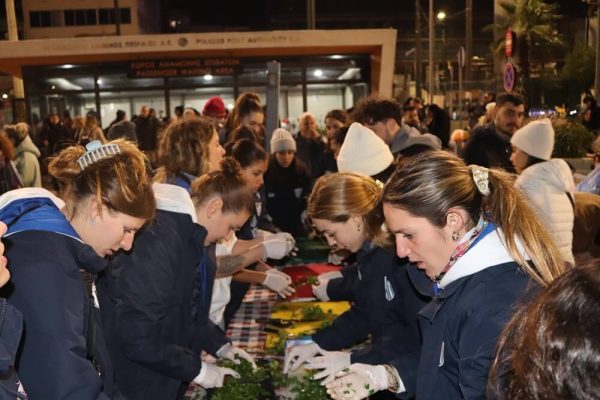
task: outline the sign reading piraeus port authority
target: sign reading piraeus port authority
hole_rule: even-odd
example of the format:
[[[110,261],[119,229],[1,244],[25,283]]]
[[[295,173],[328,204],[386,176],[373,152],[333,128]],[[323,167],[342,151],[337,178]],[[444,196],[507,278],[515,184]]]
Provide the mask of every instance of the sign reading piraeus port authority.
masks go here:
[[[240,64],[240,60],[235,58],[196,58],[194,59],[177,59],[155,60],[138,60],[129,62],[127,73],[128,78],[148,78],[171,77],[184,77],[210,75],[220,76],[227,75],[233,75]]]

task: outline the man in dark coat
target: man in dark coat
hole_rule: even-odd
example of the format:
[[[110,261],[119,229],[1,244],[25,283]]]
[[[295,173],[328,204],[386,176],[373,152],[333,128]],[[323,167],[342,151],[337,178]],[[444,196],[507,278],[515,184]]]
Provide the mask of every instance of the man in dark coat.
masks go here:
[[[525,108],[523,98],[519,95],[515,93],[502,93],[497,96],[496,105],[492,114],[493,122],[487,125],[474,128],[470,135],[468,140],[465,145],[463,152],[463,158],[467,164],[474,164],[489,168],[501,168],[509,172],[515,172],[514,167],[510,160],[512,150],[510,139],[513,133],[522,126],[525,113]]]

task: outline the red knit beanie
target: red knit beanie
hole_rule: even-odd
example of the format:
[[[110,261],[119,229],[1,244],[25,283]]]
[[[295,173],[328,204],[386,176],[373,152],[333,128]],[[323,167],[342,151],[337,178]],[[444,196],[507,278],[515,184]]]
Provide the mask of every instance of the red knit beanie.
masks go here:
[[[218,97],[213,97],[208,100],[204,106],[202,113],[201,115],[216,118],[225,118],[227,115],[227,111],[224,103],[222,99]]]

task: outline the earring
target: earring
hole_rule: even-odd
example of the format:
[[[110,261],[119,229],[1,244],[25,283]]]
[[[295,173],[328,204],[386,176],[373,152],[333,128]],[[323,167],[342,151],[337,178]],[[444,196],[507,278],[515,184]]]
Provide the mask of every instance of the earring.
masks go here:
[[[460,237],[460,234],[456,231],[452,233],[452,240],[454,241],[458,241]]]
[[[360,225],[357,225],[357,231],[360,232],[361,230],[361,229]]]

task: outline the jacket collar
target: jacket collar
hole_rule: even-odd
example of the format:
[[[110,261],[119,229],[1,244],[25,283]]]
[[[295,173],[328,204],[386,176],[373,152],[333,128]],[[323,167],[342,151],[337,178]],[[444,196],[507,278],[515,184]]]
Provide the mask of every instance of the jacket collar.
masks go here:
[[[484,237],[476,244],[467,251],[452,267],[440,281],[439,287],[444,290],[450,283],[463,277],[471,275],[490,267],[501,264],[515,261],[505,245],[506,242],[505,237],[501,229],[497,228]],[[525,250],[520,240],[516,237],[517,250],[522,254],[526,260],[530,259]],[[472,235],[472,230],[464,235],[463,240],[467,240]]]
[[[173,184],[155,183],[153,185],[153,189],[156,201],[157,209],[189,215],[194,223],[198,222],[195,208],[188,191],[181,187]]]
[[[431,321],[433,321],[441,308],[445,300],[453,296],[462,286],[468,282],[472,275],[468,275],[452,282],[443,290],[437,295],[424,307],[419,311],[419,315]],[[490,279],[492,280],[496,278],[494,277],[507,269],[514,269],[522,272],[513,261],[512,261],[488,267],[490,274]]]

